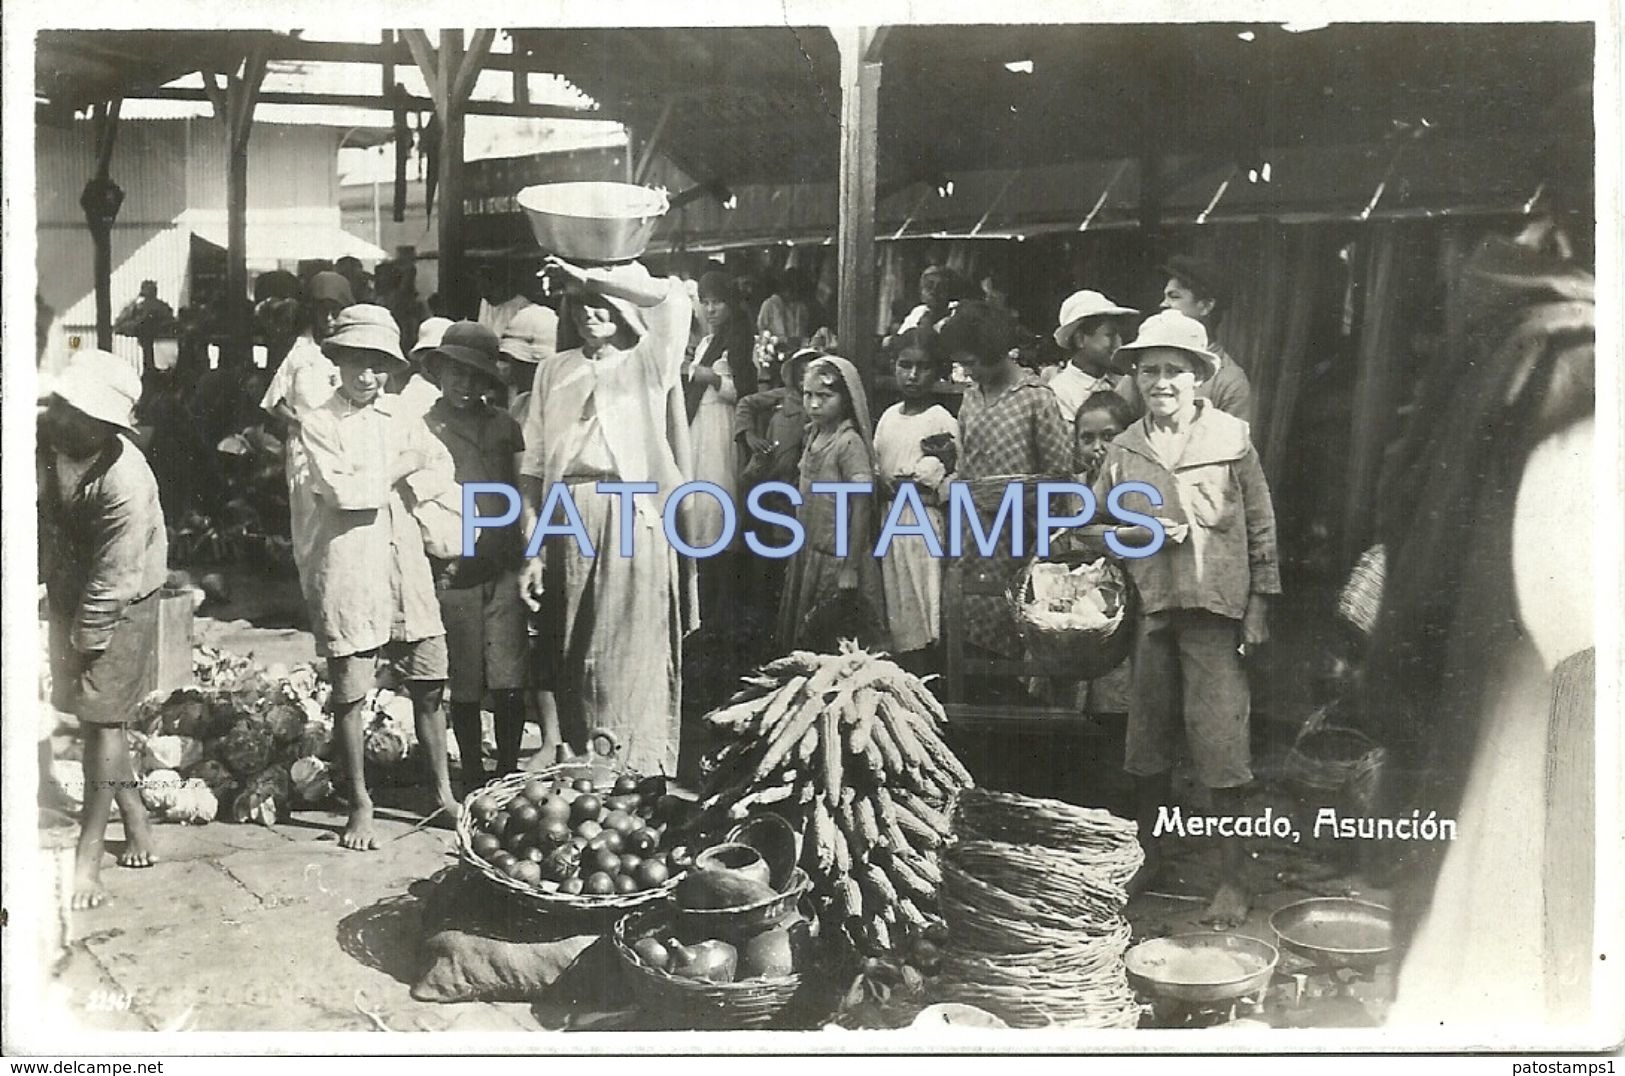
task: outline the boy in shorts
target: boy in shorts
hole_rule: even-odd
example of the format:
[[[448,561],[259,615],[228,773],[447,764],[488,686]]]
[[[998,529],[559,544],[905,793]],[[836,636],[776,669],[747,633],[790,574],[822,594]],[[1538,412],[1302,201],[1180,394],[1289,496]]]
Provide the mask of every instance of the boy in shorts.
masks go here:
[[[517,522],[502,529],[481,529],[473,556],[455,559],[440,575],[438,596],[449,647],[451,725],[459,748],[463,783],[468,791],[484,784],[481,705],[487,691],[492,695],[499,775],[516,772],[525,719],[526,612],[519,592],[518,569],[523,556],[524,536]],[[517,487],[516,460],[525,447],[520,424],[504,409],[490,405],[487,399],[501,395],[498,336],[477,322],[459,322],[447,327],[439,345],[427,350],[425,358],[441,388],[441,396],[424,416],[429,429],[445,446],[453,459],[457,483],[500,483]],[[501,514],[502,498],[484,494],[480,512],[487,517]]]
[[[156,481],[140,449],[129,439],[142,384],[130,363],[109,353],[93,350],[75,355],[61,374],[39,429],[37,466],[40,519],[40,562],[47,589],[53,706],[78,718],[82,730],[85,786],[71,906],[79,910],[97,907],[106,899],[98,877],[111,804],[117,801],[127,839],[118,864],[139,869],[154,864],[148,820],[131,760],[125,731],[141,698],[154,686],[160,591],[167,577],[167,541]]]
[[[452,458],[419,417],[398,413],[398,398],[382,394],[390,373],[406,366],[393,316],[383,307],[361,304],[344,309],[321,348],[339,369],[340,384],[330,400],[306,414],[299,433],[310,462],[317,503],[308,573],[303,580],[319,653],[328,658],[338,750],[346,775],[352,812],[339,843],[355,851],[376,848],[372,803],[364,778],[363,700],[376,683],[380,660],[394,663],[412,698],[417,736],[426,758],[440,810],[454,821],[460,811],[450,788],[442,703],[448,661],[445,633],[416,508],[455,493]]]

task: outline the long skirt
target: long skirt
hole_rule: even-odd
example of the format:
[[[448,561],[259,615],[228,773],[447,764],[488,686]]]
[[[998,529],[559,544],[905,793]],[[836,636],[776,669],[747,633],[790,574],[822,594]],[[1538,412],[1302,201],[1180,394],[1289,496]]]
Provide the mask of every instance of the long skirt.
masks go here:
[[[881,564],[889,633],[896,652],[905,653],[927,647],[939,638],[941,629],[943,576],[945,560],[931,555],[924,539],[914,535],[905,535],[894,539]],[[942,513],[938,508],[926,507],[927,519],[941,540],[944,533]],[[912,525],[915,520],[912,510],[903,513],[901,522]]]
[[[779,610],[778,637],[782,648],[789,649],[819,644],[808,635],[809,618],[816,610],[839,595],[839,574],[844,560],[834,555],[803,547],[790,561]],[[884,590],[878,563],[870,554],[871,550],[859,549],[854,557],[858,571],[857,594],[867,601],[879,626],[885,624]]]
[[[544,543],[544,590],[542,635],[554,653],[545,656],[559,703],[561,721],[579,726],[562,730],[568,739],[579,740],[604,728],[621,743],[620,760],[643,774],[677,774],[680,721],[681,626],[678,561],[657,518],[635,517],[633,556],[620,556],[621,498],[597,495],[594,482],[572,484],[571,492],[596,556],[583,558],[572,536],[550,536]]]

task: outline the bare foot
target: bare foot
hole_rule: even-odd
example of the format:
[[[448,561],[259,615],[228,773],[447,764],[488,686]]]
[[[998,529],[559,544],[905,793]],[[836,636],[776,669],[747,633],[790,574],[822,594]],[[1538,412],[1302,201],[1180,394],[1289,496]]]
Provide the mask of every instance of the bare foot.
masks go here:
[[[373,809],[370,802],[353,805],[344,833],[340,837],[340,843],[343,848],[354,850],[375,850],[378,846],[373,820]]]
[[[147,868],[159,862],[159,857],[153,853],[151,832],[148,817],[144,811],[125,812],[124,824],[126,839],[125,845],[117,860],[120,866],[128,868]]]
[[[75,910],[86,910],[99,907],[106,899],[106,894],[99,881],[99,866],[94,863],[89,866],[80,865],[75,871],[74,889],[71,900],[71,908]]]
[[[460,818],[462,809],[460,804],[448,791],[440,796],[438,800],[438,812],[433,819],[430,825],[436,828],[445,829],[455,829]]]
[[[1238,927],[1246,920],[1250,907],[1249,900],[1245,891],[1234,883],[1226,882],[1220,886],[1201,921],[1217,930],[1229,930]]]

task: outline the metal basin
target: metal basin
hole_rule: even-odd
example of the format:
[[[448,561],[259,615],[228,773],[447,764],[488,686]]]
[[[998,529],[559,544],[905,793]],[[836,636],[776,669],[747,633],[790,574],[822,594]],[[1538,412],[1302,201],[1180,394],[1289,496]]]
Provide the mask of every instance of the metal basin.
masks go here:
[[[1258,993],[1269,983],[1280,957],[1276,947],[1246,935],[1218,933],[1189,933],[1145,941],[1129,950],[1124,959],[1130,983],[1143,994],[1178,1001],[1200,1003],[1231,1001]]]
[[[566,259],[599,262],[620,262],[640,258],[656,225],[667,210],[668,202],[664,192],[629,184],[605,182],[568,182],[530,186],[520,191],[515,199],[527,215],[540,247]]]
[[[1385,962],[1392,952],[1392,911],[1384,906],[1351,898],[1329,897],[1307,899],[1283,907],[1270,916],[1270,924],[1283,948],[1326,968],[1345,967],[1368,970]]]

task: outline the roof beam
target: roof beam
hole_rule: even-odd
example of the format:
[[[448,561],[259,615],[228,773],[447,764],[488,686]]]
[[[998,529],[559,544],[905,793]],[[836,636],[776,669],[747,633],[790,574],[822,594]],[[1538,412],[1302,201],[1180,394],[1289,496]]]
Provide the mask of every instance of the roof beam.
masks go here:
[[[274,91],[260,91],[258,103],[270,105],[315,105],[356,108],[392,112],[398,107],[419,111],[434,111],[435,103],[432,99],[411,95],[392,97],[327,93],[305,93]],[[465,104],[465,113],[473,115],[567,119],[608,120],[613,118],[600,111],[545,104],[471,100]],[[152,92],[127,94],[127,99],[151,99],[205,102],[213,100],[205,90],[180,87],[162,87]]]

